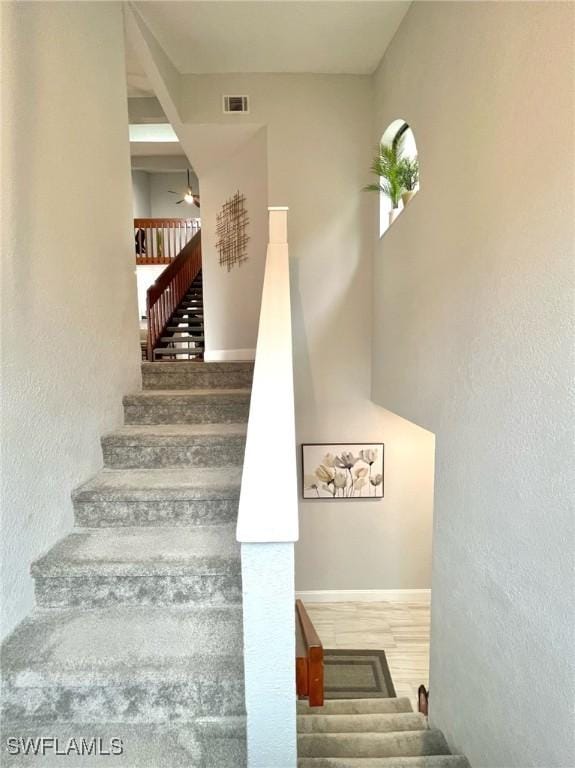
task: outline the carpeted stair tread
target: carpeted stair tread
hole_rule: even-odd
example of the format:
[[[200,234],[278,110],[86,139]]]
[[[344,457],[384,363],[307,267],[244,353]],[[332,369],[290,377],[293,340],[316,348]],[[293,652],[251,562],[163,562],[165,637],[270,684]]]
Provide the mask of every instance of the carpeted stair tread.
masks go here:
[[[49,754],[32,760],[46,766],[103,764],[162,768],[244,768],[247,763],[246,750],[241,573],[240,550],[235,534],[250,393],[251,371],[231,367],[191,369],[196,363],[178,363],[178,373],[161,363],[149,374],[155,388],[125,397],[126,425],[101,438],[105,468],[73,492],[77,528],[31,566],[38,608],[3,642],[1,655],[3,739],[13,735],[77,737],[114,736],[124,739],[124,756],[73,757]],[[9,756],[8,766],[30,765],[31,759]],[[177,332],[194,333],[185,327]]]
[[[82,607],[87,608],[110,607],[114,605],[186,606],[203,605],[225,605],[241,603],[241,574],[239,546],[235,536],[235,523],[224,525],[199,525],[183,527],[129,527],[77,529],[54,546],[47,554],[32,565],[37,605],[47,608]]]
[[[32,564],[31,570],[32,576],[80,576],[85,574],[144,575],[179,574],[194,571],[201,573],[216,573],[224,571],[235,563],[239,563],[240,552],[233,525],[184,527],[159,529],[140,527],[76,530],[60,541],[45,555]]]
[[[298,734],[311,733],[371,733],[424,730],[428,728],[427,719],[419,713],[388,713],[384,714],[339,714],[323,715],[315,714],[297,715],[297,726]]]
[[[221,608],[195,607],[191,610],[185,609],[122,606],[117,608],[93,610],[38,610],[23,621],[5,642],[2,649],[4,716],[6,721],[24,721],[50,712],[50,719],[69,720],[79,716],[84,720],[97,713],[97,720],[107,719],[123,712],[127,720],[137,720],[140,714],[126,709],[126,700],[148,701],[141,714],[149,716],[149,707],[154,707],[153,720],[160,723],[182,709],[190,714],[222,714],[226,684],[234,686],[228,705],[240,715],[243,703],[242,615],[240,606]],[[212,691],[213,702],[197,702],[203,686]],[[186,701],[181,692],[186,690],[191,699]],[[164,700],[158,699],[164,689]],[[222,694],[216,691],[223,685]]]
[[[191,438],[206,438],[213,437],[226,438],[246,435],[246,423],[233,423],[166,424],[148,425],[125,425],[105,435],[101,440],[110,444],[137,445],[143,442],[147,444],[156,443],[160,445],[181,443],[187,441]]]
[[[77,489],[73,495],[74,512],[77,525],[87,528],[130,526],[203,526],[236,522],[242,472],[241,459],[245,438],[242,434],[226,438],[198,438],[196,448],[193,441],[179,445],[144,445],[139,448],[132,446],[108,446],[105,450],[107,460],[119,463],[139,463],[166,460],[165,451],[172,453],[172,461],[181,465],[154,467],[143,469],[104,469],[92,479]],[[209,462],[224,464],[223,466],[191,467],[181,463],[193,459],[198,451]],[[235,459],[236,465],[225,465]]]
[[[147,390],[141,391],[124,396],[124,402],[129,402],[133,401],[154,403],[163,401],[167,399],[184,402],[193,402],[200,399],[209,399],[213,398],[217,400],[227,397],[236,397],[240,399],[250,398],[250,390],[247,388],[223,388],[221,389],[197,389],[188,391],[176,390]]]
[[[242,613],[240,605],[183,608],[121,605],[113,608],[37,610],[21,623],[2,645],[3,722],[24,725],[40,721],[63,722],[144,722],[161,723],[177,720],[190,722],[198,716],[245,714],[243,671]]]
[[[348,714],[407,713],[414,712],[410,700],[406,697],[392,698],[350,699],[337,699],[325,700],[323,707],[309,707],[307,701],[297,701],[297,715],[313,715]]]
[[[250,361],[227,362],[179,361],[173,362],[146,362],[142,364],[142,374],[143,386],[145,390],[180,389],[213,389],[250,388],[252,379],[254,363]]]
[[[464,756],[445,754],[447,755],[432,755],[405,757],[367,758],[298,758],[298,768],[470,768],[468,761]]]
[[[430,729],[428,730],[395,732],[391,733],[340,733],[298,734],[298,754],[302,757],[390,757],[419,756],[429,754],[449,754],[448,746],[441,731]]]
[[[249,412],[250,396],[250,389],[221,389],[169,390],[146,390],[125,396],[123,400],[126,424],[181,424],[204,423],[232,423],[247,422]]]
[[[240,670],[242,657],[242,606],[181,608],[123,607],[94,610],[37,610],[22,622],[2,645],[2,670],[4,678],[15,684],[43,686],[59,677],[74,681],[79,685],[89,685],[90,679],[109,675],[127,675],[134,679],[166,679],[193,673],[191,664],[196,666],[198,660],[212,667],[230,664]]]
[[[76,489],[73,495],[74,501],[109,501],[118,500],[131,501],[146,500],[223,499],[238,499],[241,484],[242,470],[241,466],[229,466],[227,467],[211,467],[171,468],[167,467],[141,470],[136,469],[122,470],[104,469],[94,477]],[[226,425],[232,434],[238,434],[237,425]],[[190,427],[184,427],[188,431],[195,429]],[[215,425],[200,425],[204,427],[212,427]],[[214,433],[214,429],[203,431]],[[239,434],[246,433],[244,428]],[[196,428],[195,433],[201,431]],[[159,430],[164,433],[168,430]]]
[[[203,760],[199,764],[203,768],[244,768],[247,764],[246,733],[246,717],[236,716],[238,717],[208,717],[198,718],[195,723],[195,735],[201,750]]]
[[[205,422],[196,424],[126,425],[103,437],[101,441],[105,467],[116,469],[138,469],[166,467],[225,467],[242,464],[246,437],[246,424],[242,422],[216,423]]]

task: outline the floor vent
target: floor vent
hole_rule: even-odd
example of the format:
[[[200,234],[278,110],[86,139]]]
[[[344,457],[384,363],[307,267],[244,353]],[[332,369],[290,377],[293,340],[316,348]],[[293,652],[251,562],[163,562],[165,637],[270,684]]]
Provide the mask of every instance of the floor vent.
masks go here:
[[[249,103],[248,96],[241,96],[223,95],[223,109],[224,113],[249,113]]]

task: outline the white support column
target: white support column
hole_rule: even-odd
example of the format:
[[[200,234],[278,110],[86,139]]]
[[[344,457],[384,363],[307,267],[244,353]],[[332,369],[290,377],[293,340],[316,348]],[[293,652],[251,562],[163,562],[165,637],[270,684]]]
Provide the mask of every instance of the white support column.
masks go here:
[[[241,543],[243,594],[245,694],[247,722],[248,768],[296,768],[297,758],[295,667],[295,636],[294,543]]]

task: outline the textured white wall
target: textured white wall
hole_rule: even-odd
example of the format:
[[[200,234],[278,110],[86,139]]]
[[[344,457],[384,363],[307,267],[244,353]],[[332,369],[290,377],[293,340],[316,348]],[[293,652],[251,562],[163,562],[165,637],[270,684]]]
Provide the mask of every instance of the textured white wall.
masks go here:
[[[138,318],[145,317],[147,310],[147,290],[157,279],[167,266],[165,265],[138,265],[136,268],[136,274],[138,305]]]
[[[7,632],[33,607],[33,584],[29,574],[30,562],[71,529],[73,518],[70,491],[101,467],[100,435],[122,422],[122,394],[139,385],[139,351],[133,255],[132,211],[121,6],[114,3],[2,3],[2,389],[2,631]]]
[[[360,76],[274,75],[220,76],[185,76],[181,89],[181,113],[188,123],[248,126],[258,124],[267,126],[269,205],[289,205],[288,237],[290,250],[297,442],[340,442],[383,441],[386,445],[386,495],[384,500],[339,502],[300,500],[300,540],[295,547],[297,590],[426,588],[430,587],[434,436],[371,403],[372,229],[375,225],[376,197],[360,191],[369,180],[368,170],[376,140],[372,135],[372,79]],[[251,97],[249,115],[224,116],[221,112],[222,93],[246,93]]]
[[[556,3],[423,3],[413,4],[386,55],[376,81],[377,116],[373,141],[394,117],[406,118],[415,132],[421,166],[422,190],[378,245],[375,255],[374,396],[379,403],[436,432],[436,480],[432,606],[431,721],[444,730],[454,748],[465,752],[476,768],[566,768],[575,764],[572,704],[575,697],[574,640],[575,618],[573,482],[573,401],[568,388],[574,370],[573,351],[575,139],[574,89],[575,5]]]

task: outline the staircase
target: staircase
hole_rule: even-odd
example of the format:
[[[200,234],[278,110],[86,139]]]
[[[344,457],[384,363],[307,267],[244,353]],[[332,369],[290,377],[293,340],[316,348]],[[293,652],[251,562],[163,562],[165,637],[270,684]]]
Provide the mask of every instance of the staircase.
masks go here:
[[[298,755],[298,768],[470,768],[464,756],[451,755],[442,732],[429,727],[425,716],[413,712],[409,698],[375,699],[327,700],[323,707],[312,708],[305,702],[297,701]]]
[[[204,352],[204,321],[202,275],[201,270],[190,286],[187,292],[169,319],[165,328],[154,349],[154,359],[164,359],[169,358],[202,360]]]
[[[159,768],[188,767],[240,768],[246,764],[240,557],[235,531],[252,373],[251,363],[149,362],[142,365],[144,390],[124,398],[125,425],[102,439],[104,470],[73,493],[76,529],[32,565],[38,608],[7,638],[2,647],[2,765],[82,766],[88,764]],[[59,756],[49,749],[41,759],[5,754],[6,738],[58,737],[61,750],[73,738],[78,742],[99,737],[108,749],[112,738],[122,739],[123,755],[99,758]]]

